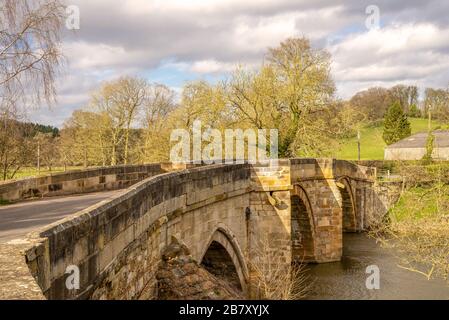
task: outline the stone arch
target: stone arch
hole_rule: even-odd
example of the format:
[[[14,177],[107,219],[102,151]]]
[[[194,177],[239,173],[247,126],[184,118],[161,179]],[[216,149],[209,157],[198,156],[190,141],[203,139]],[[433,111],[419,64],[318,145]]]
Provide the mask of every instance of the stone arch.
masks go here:
[[[356,208],[355,203],[355,196],[348,177],[344,177],[337,180],[340,193],[342,198],[342,202],[341,206],[342,210],[342,224],[343,232],[356,232],[357,230]]]
[[[308,196],[304,188],[300,185],[295,185],[291,197],[291,220],[292,258],[292,262],[316,262],[315,231],[315,226],[312,207]]]
[[[235,236],[225,225],[220,223],[212,234],[210,238],[202,252],[201,258],[199,260],[202,266],[206,268],[210,272],[218,277],[227,281],[235,288],[240,290],[246,294],[248,287],[248,269],[242,252]]]

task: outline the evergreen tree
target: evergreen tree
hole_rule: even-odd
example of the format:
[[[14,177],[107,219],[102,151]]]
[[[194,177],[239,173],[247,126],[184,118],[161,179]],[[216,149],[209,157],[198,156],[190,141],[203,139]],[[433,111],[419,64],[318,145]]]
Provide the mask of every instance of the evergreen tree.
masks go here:
[[[403,111],[399,102],[394,102],[390,107],[385,115],[384,121],[384,125],[383,138],[387,145],[390,145],[410,135],[411,131],[410,123],[407,118],[407,115]]]
[[[417,104],[412,104],[409,111],[408,116],[411,117],[417,118],[421,117],[421,112],[416,105]]]

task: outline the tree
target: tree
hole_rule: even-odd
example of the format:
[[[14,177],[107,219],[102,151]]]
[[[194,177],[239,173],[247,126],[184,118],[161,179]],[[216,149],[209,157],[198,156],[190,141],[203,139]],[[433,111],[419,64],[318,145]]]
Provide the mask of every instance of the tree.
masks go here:
[[[231,107],[230,111],[235,113],[235,119],[241,124],[245,124],[258,129],[266,128],[273,125],[277,128],[281,117],[288,114],[288,108],[282,108],[281,101],[279,98],[279,91],[276,93],[277,81],[274,69],[268,66],[264,66],[259,71],[250,71],[239,68],[234,72],[231,79],[226,84],[226,97]]]
[[[324,146],[328,144],[326,139],[329,135],[329,126],[323,124],[322,118],[318,115],[326,112],[333,99],[335,88],[330,72],[330,54],[326,51],[313,48],[307,38],[291,38],[281,43],[278,47],[269,49],[266,58],[266,62],[259,70],[249,71],[239,68],[225,85],[225,90],[229,111],[235,115],[229,119],[238,121],[241,126],[248,126],[254,128],[279,128],[279,155],[284,157],[293,156],[317,155],[325,153]]]
[[[418,88],[415,86],[397,85],[389,89],[389,91],[394,102],[395,101],[399,101],[399,102],[405,113],[409,113],[411,109],[412,105],[416,105],[418,102]]]
[[[148,87],[146,96],[143,105],[144,119],[144,123],[147,128],[151,128],[161,120],[166,118],[176,107],[175,100],[175,93],[165,85],[159,84],[156,83]]]
[[[0,4],[0,109],[12,108],[18,101],[28,105],[32,103],[38,104],[43,100],[49,103],[53,100],[55,93],[54,81],[63,59],[60,47],[60,38],[61,30],[64,20],[64,7],[60,0],[2,0]]]
[[[123,151],[122,158],[125,165],[128,161],[129,145],[129,141],[131,126],[138,111],[145,99],[147,87],[146,81],[142,79],[129,77],[125,77],[117,80],[104,83],[102,87],[96,92],[92,96],[90,104],[97,112],[103,113],[109,117],[111,145],[111,165],[116,165],[118,162],[118,148],[123,145]]]
[[[288,107],[291,119],[291,126],[281,144],[286,151],[284,156],[311,156],[325,153],[322,148],[317,148],[316,143],[326,140],[329,135],[328,128],[321,123],[317,123],[318,114],[325,112],[334,97],[335,87],[330,71],[331,58],[329,53],[325,50],[313,48],[307,38],[291,38],[282,42],[277,48],[270,48],[267,57],[268,65],[273,68],[277,79],[276,88],[279,94],[277,99],[281,101],[281,107]]]
[[[428,114],[429,108],[431,108],[432,118],[433,118],[445,121],[449,121],[449,89],[439,89],[427,88],[425,91],[425,97],[424,101],[425,113]]]
[[[140,162],[149,162],[164,161],[168,160],[170,141],[169,142],[171,125],[169,125],[169,118],[177,106],[175,102],[175,93],[170,89],[164,85],[158,84],[153,84],[148,88],[146,97],[142,107],[143,117],[142,125],[143,127],[143,147],[140,151]]]
[[[382,119],[384,116],[386,111],[393,101],[390,93],[387,89],[379,87],[375,87],[356,93],[349,101],[354,110],[356,110],[362,113],[366,116],[366,121],[376,121]]]
[[[65,167],[67,164],[78,165],[82,164],[86,167],[91,164],[98,165],[107,165],[111,157],[112,146],[110,141],[110,127],[111,129],[110,119],[104,112],[98,113],[80,110],[75,110],[69,119],[65,122],[61,131],[59,145],[60,155]]]
[[[403,111],[401,106],[399,102],[394,102],[390,107],[385,115],[384,121],[384,125],[383,138],[387,145],[392,144],[410,135],[411,133],[411,127],[406,115]]]
[[[35,149],[32,140],[32,133],[29,127],[24,126],[13,117],[9,117],[7,113],[3,113],[1,117],[0,126],[0,166],[1,178],[4,180],[9,179],[13,179],[16,174],[22,167],[30,164],[35,158]]]
[[[60,48],[60,36],[64,18],[64,7],[59,0],[1,0],[0,5],[0,143],[0,161],[3,179],[12,178],[21,167],[30,163],[33,151],[33,145],[31,141],[32,132],[18,122],[24,115],[23,105],[38,105],[42,102],[53,103],[55,96],[55,78],[59,71],[63,58]]]
[[[46,165],[49,171],[51,171],[54,164],[58,159],[57,140],[59,139],[51,133],[44,133],[38,132],[33,138],[33,144],[38,151],[37,151],[39,159],[39,165]]]
[[[147,82],[144,79],[128,77],[125,77],[118,80],[116,84],[117,90],[115,94],[117,98],[118,105],[124,109],[125,117],[125,129],[124,154],[123,158],[124,164],[128,164],[129,150],[129,146],[131,126],[134,120],[139,108],[143,103],[147,94],[148,86]]]
[[[338,140],[354,137],[357,133],[357,132],[366,120],[366,115],[359,110],[354,108],[349,102],[345,101],[336,101],[329,105],[328,112],[319,116],[325,117],[325,121],[334,130],[332,130]]]
[[[421,110],[418,108],[416,104],[412,104],[409,110],[408,115],[410,117],[418,118],[422,116]]]

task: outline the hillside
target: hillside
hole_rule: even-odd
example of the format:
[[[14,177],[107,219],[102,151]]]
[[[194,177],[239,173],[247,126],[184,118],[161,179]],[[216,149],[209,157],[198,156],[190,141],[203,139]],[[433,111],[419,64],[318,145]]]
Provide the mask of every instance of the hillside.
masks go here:
[[[361,160],[382,160],[384,156],[384,149],[386,145],[382,138],[383,126],[380,124],[376,126],[368,126],[361,129]],[[357,137],[342,140],[340,151],[337,152],[335,157],[339,159],[350,160],[357,160]],[[428,125],[428,120],[421,118],[409,118],[413,134],[418,132],[427,131]],[[439,121],[432,121],[432,128],[436,129],[443,126]]]

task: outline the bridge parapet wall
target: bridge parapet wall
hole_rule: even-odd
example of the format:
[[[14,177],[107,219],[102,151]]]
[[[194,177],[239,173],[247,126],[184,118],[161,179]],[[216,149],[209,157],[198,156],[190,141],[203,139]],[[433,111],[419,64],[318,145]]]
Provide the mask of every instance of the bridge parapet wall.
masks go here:
[[[299,181],[323,179],[337,179],[345,176],[355,180],[360,180],[370,182],[374,182],[376,179],[376,168],[358,165],[344,160],[339,160],[328,158],[300,158],[296,159],[290,159],[291,167],[291,175],[292,183],[295,183]]]
[[[333,169],[335,178],[338,179],[342,177],[348,177],[354,180],[364,181],[372,183],[376,182],[377,176],[377,169],[374,167],[370,167],[356,164],[348,161],[340,160],[333,160]]]
[[[126,188],[149,177],[159,174],[180,169],[185,169],[186,165],[176,165],[169,163],[159,163],[155,164],[133,165],[124,165],[109,167],[92,168],[83,170],[77,170],[53,174],[46,176],[18,180],[4,183],[0,183],[0,199],[11,201],[18,201],[36,197],[46,197],[75,194]],[[193,165],[187,165],[187,167],[193,167]]]
[[[163,174],[138,183],[111,201],[100,203],[33,234],[30,241],[37,244],[25,251],[25,256],[29,267],[46,297],[50,299],[80,299],[84,298],[105,299],[121,299],[154,298],[156,292],[154,274],[159,262],[161,249],[167,245],[172,235],[188,244],[194,258],[200,259],[207,245],[208,239],[220,223],[231,224],[234,235],[244,244],[245,226],[245,206],[249,206],[249,170],[247,165],[213,166]],[[80,290],[68,290],[66,286],[67,266],[76,265],[80,271]],[[229,198],[232,201],[221,201]]]

